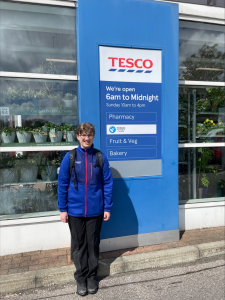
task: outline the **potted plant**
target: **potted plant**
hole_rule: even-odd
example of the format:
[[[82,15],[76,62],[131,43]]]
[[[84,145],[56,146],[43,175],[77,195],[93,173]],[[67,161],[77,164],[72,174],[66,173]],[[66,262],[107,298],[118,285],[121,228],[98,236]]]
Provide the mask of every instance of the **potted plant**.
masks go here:
[[[16,128],[10,127],[4,127],[4,128],[0,130],[1,134],[1,138],[3,143],[14,143],[16,135]]]
[[[211,130],[216,128],[216,125],[213,120],[206,119],[203,123],[203,127],[201,128],[203,128],[203,132],[207,133],[208,132]]]
[[[210,106],[211,111],[217,111],[217,108],[219,104],[223,101],[224,101],[225,97],[225,93],[223,88],[217,87],[213,87],[215,88],[206,88],[207,91],[209,96]]]
[[[49,123],[45,123],[45,125],[49,133],[49,135],[51,142],[60,142],[62,141],[63,133],[63,128],[61,128],[61,126],[56,125],[51,122],[47,122]]]
[[[225,186],[225,180],[221,179],[217,184],[217,197],[222,197],[223,195],[223,190]]]
[[[17,170],[15,168],[15,161],[14,157],[10,158],[11,157],[2,157],[0,161],[0,180],[1,184],[12,183],[17,183],[19,178]]]
[[[220,122],[218,123],[216,128],[219,129],[221,129],[221,134],[225,134],[225,123],[224,122]]]
[[[200,195],[202,196],[198,198],[203,198],[207,196],[208,191],[209,181],[208,177],[206,173],[201,173],[201,186],[203,186],[199,188],[199,197]]]
[[[225,131],[225,124],[222,122],[220,122],[216,124],[213,120],[207,119],[202,123],[204,124],[198,123],[196,129],[196,130],[198,134],[200,133],[205,134],[205,138],[209,139],[210,140],[216,136],[219,135],[224,135]]]
[[[204,132],[204,125],[201,123],[197,123],[196,128],[196,132],[199,134]]]
[[[40,160],[40,156],[36,155],[35,156],[31,156],[25,157],[27,156],[18,154],[15,160],[15,165],[17,170],[18,169],[20,173],[20,178],[22,182],[34,182],[37,180],[38,170],[38,164]]]
[[[64,123],[62,123],[61,128],[63,129],[64,133],[63,137],[66,141],[67,142],[74,142],[76,139],[76,127],[75,129],[73,125],[67,125]]]
[[[57,151],[56,153],[49,157],[46,157],[46,160],[42,160],[42,164],[38,167],[40,167],[42,180],[47,181],[53,181],[57,179],[57,169],[60,164],[59,165],[60,155]]]
[[[213,150],[211,150],[208,148],[198,148],[198,158],[196,163],[196,167],[198,171],[197,182],[197,183],[199,198],[202,198],[203,194],[206,196],[208,191],[209,181],[209,179],[206,173],[208,171],[212,172],[211,171],[211,168],[208,168],[208,161],[212,159],[213,154]]]
[[[30,143],[32,135],[32,129],[29,127],[17,127],[16,129],[16,133],[19,143]]]
[[[76,100],[76,96],[70,93],[66,93],[63,99],[63,101],[65,105],[67,108],[74,107],[75,105]]]
[[[205,98],[206,99],[200,99],[196,101],[196,111],[200,112],[204,112],[208,110],[209,110],[210,106],[210,102],[209,99]]]
[[[47,127],[45,126],[40,126],[40,124],[35,122],[34,128],[31,130],[33,131],[31,131],[34,137],[36,143],[43,143],[47,141],[47,136],[48,132],[47,131]]]
[[[210,138],[215,133],[215,129],[217,129],[217,124],[215,124],[213,120],[207,119],[203,122],[203,125],[202,123],[198,123],[196,127],[196,132],[199,134],[205,134],[207,138],[208,137]]]

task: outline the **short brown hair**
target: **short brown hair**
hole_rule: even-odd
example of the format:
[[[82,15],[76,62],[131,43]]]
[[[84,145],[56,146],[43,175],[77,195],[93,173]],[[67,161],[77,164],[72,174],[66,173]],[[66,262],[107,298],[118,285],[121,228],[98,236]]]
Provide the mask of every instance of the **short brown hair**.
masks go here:
[[[84,131],[93,133],[94,136],[95,134],[95,126],[93,124],[86,122],[82,122],[84,123],[79,124],[76,130],[76,134],[79,135],[81,135]]]

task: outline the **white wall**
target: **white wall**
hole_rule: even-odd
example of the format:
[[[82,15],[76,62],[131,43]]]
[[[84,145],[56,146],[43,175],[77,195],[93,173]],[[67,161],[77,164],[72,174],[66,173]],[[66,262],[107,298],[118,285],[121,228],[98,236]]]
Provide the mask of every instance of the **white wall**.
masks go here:
[[[62,223],[58,214],[58,216],[36,218],[22,219],[3,221],[0,222],[0,256],[18,253],[34,251],[41,250],[47,250],[68,247],[70,246],[70,236],[68,224]]]
[[[68,247],[70,246],[70,235],[68,225],[61,222],[58,216],[36,218],[9,220],[0,222],[0,256],[6,255],[27,252],[41,250],[47,250]],[[202,203],[179,205],[179,214],[180,222],[179,226],[180,230],[187,230],[211,227],[225,226],[225,201],[218,202]]]
[[[199,203],[191,204],[179,205],[179,229],[182,230],[187,230],[204,228],[213,227],[225,226],[225,201],[220,201],[218,202]]]

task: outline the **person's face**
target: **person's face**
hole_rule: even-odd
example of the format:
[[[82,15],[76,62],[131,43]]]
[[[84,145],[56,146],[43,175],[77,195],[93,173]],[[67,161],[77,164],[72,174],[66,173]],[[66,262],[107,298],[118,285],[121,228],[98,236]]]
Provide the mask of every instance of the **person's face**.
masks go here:
[[[93,142],[94,136],[92,132],[88,132],[84,131],[79,135],[77,135],[77,138],[80,143],[81,148],[90,148],[92,146]]]

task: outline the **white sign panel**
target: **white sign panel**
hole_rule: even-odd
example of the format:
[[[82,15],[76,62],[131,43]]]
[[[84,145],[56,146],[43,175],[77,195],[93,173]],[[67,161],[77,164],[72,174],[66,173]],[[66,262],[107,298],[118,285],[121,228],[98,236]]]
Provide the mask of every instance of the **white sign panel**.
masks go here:
[[[160,83],[162,82],[161,57],[161,51],[159,50],[129,49],[127,48],[107,47],[103,47],[99,46],[100,56],[100,80],[103,81],[130,82],[137,82]]]
[[[120,166],[119,162],[127,161],[127,164],[123,164],[121,168],[128,168],[132,165],[136,167],[135,160],[146,161],[146,169],[151,165],[154,169],[157,168],[156,174],[161,174],[161,150],[162,112],[161,107],[162,101],[161,97],[162,91],[162,50],[109,47],[99,46],[100,76],[101,117],[101,149],[107,156],[111,164],[115,163],[117,171],[121,172]],[[152,164],[147,163],[151,160]]]
[[[155,124],[151,125],[125,125],[123,124],[119,125],[116,124],[112,125],[107,125],[107,135],[120,135],[133,134],[131,135],[138,134],[156,134],[156,126]]]

